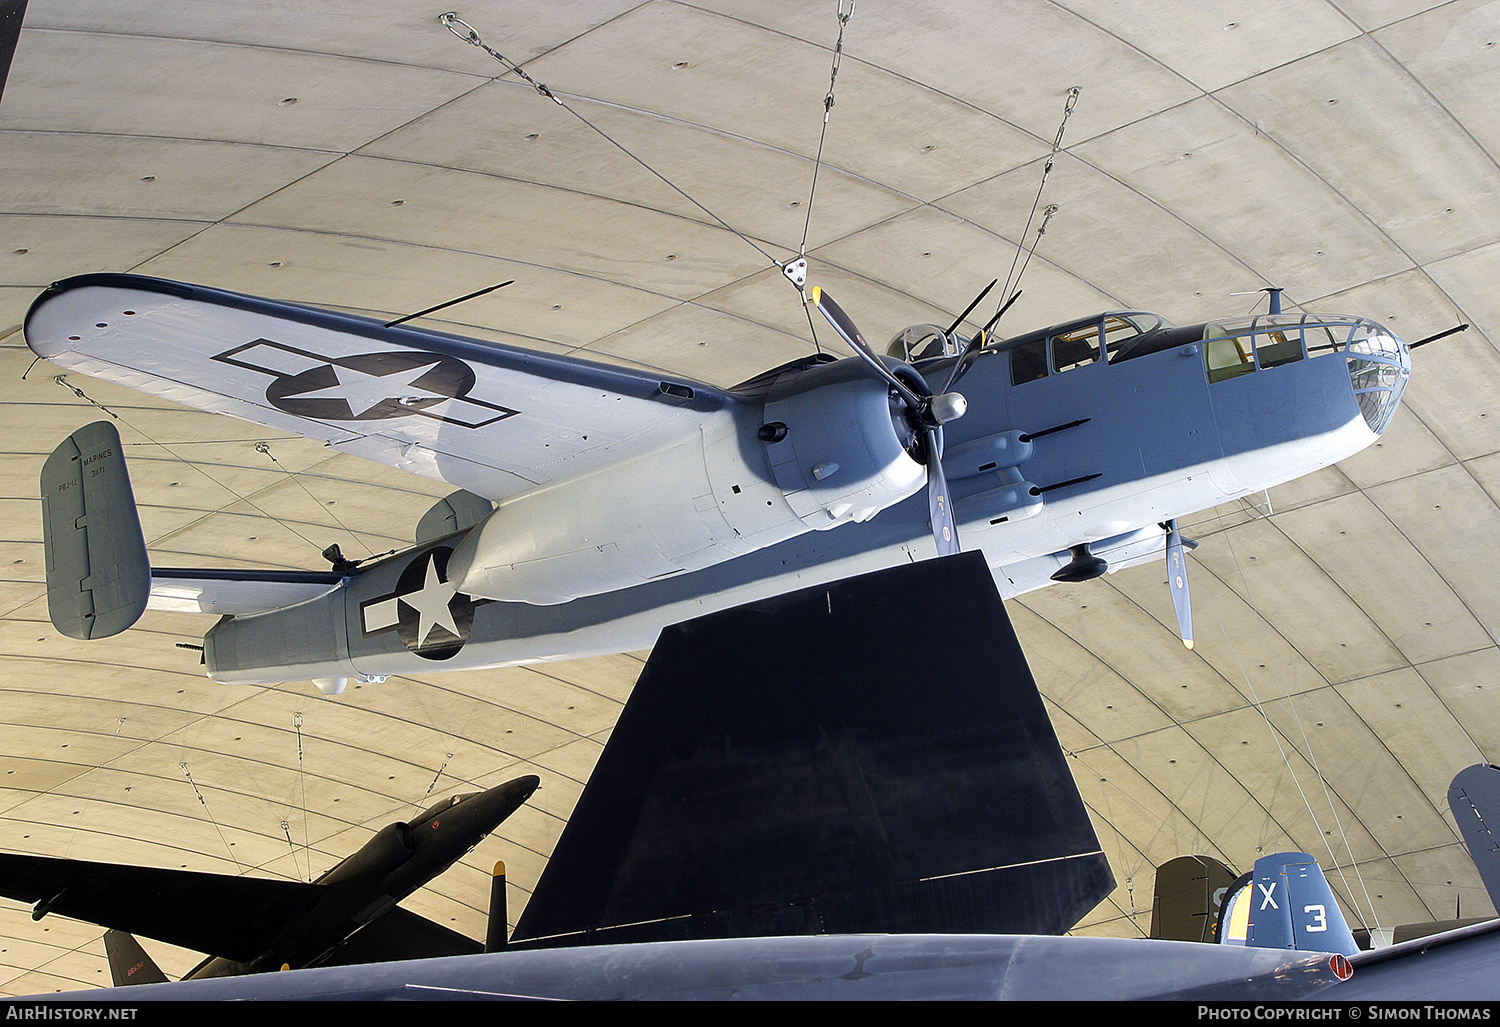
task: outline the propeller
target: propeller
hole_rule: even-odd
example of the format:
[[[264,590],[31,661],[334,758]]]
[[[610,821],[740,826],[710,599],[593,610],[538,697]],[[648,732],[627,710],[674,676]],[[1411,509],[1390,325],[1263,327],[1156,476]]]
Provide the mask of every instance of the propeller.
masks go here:
[[[1195,547],[1196,543],[1183,540],[1175,518],[1161,525],[1167,531],[1166,548],[1169,586],[1178,623],[1180,636],[1186,648],[1194,648],[1191,607],[1185,557],[1186,549]]]
[[[946,389],[939,393],[920,394],[891,371],[864,339],[852,320],[824,290],[815,286],[810,293],[811,301],[856,354],[886,382],[893,394],[906,408],[923,438],[928,478],[929,518],[939,556],[953,555],[960,551],[951,497],[941,461],[942,442],[941,425],[962,416],[967,411],[967,400],[960,394]]]

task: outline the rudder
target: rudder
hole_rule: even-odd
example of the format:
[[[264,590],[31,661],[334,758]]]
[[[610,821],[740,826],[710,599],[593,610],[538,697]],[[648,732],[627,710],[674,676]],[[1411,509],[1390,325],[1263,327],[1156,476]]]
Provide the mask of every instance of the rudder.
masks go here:
[[[87,639],[109,637],[132,626],[145,610],[151,586],[149,562],[118,433],[110,422],[100,421],[76,430],[55,449],[43,466],[40,483],[43,512],[43,533],[49,615],[55,627],[70,638]]]

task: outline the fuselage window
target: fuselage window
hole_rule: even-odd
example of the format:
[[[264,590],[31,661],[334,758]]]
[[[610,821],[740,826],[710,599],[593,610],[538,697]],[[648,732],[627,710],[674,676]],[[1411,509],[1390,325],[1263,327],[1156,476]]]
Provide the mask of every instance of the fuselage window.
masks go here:
[[[1095,323],[1055,335],[1051,338],[1052,354],[1052,367],[1055,372],[1062,372],[1097,362],[1100,352],[1099,325]]]
[[[1034,341],[1017,345],[1010,350],[1013,385],[1017,385],[1045,377],[1047,373],[1046,341],[1044,337]]]
[[[1303,355],[1300,332],[1272,331],[1255,337],[1257,356],[1261,369],[1278,366],[1301,360]]]
[[[1206,343],[1205,351],[1210,382],[1222,381],[1252,372],[1254,368],[1253,354],[1250,349],[1247,336],[1215,339]]]

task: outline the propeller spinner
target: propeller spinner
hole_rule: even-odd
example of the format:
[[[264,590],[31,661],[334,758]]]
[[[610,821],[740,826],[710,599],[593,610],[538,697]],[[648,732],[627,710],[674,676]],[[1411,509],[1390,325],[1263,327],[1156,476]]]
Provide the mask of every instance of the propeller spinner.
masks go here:
[[[960,393],[948,391],[920,394],[890,370],[864,339],[852,320],[832,298],[818,286],[811,290],[812,302],[857,355],[889,385],[893,395],[907,410],[923,439],[928,479],[929,518],[939,557],[960,552],[951,498],[941,462],[942,442],[941,425],[962,416],[967,411],[967,401]]]

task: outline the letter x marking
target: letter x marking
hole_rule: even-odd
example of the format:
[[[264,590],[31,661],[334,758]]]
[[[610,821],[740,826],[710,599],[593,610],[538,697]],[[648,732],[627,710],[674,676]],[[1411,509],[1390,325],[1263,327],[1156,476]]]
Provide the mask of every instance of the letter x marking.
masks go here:
[[[1277,882],[1272,881],[1269,885],[1257,882],[1257,886],[1261,891],[1263,897],[1259,909],[1264,910],[1268,906],[1271,908],[1280,909],[1273,896]]]

